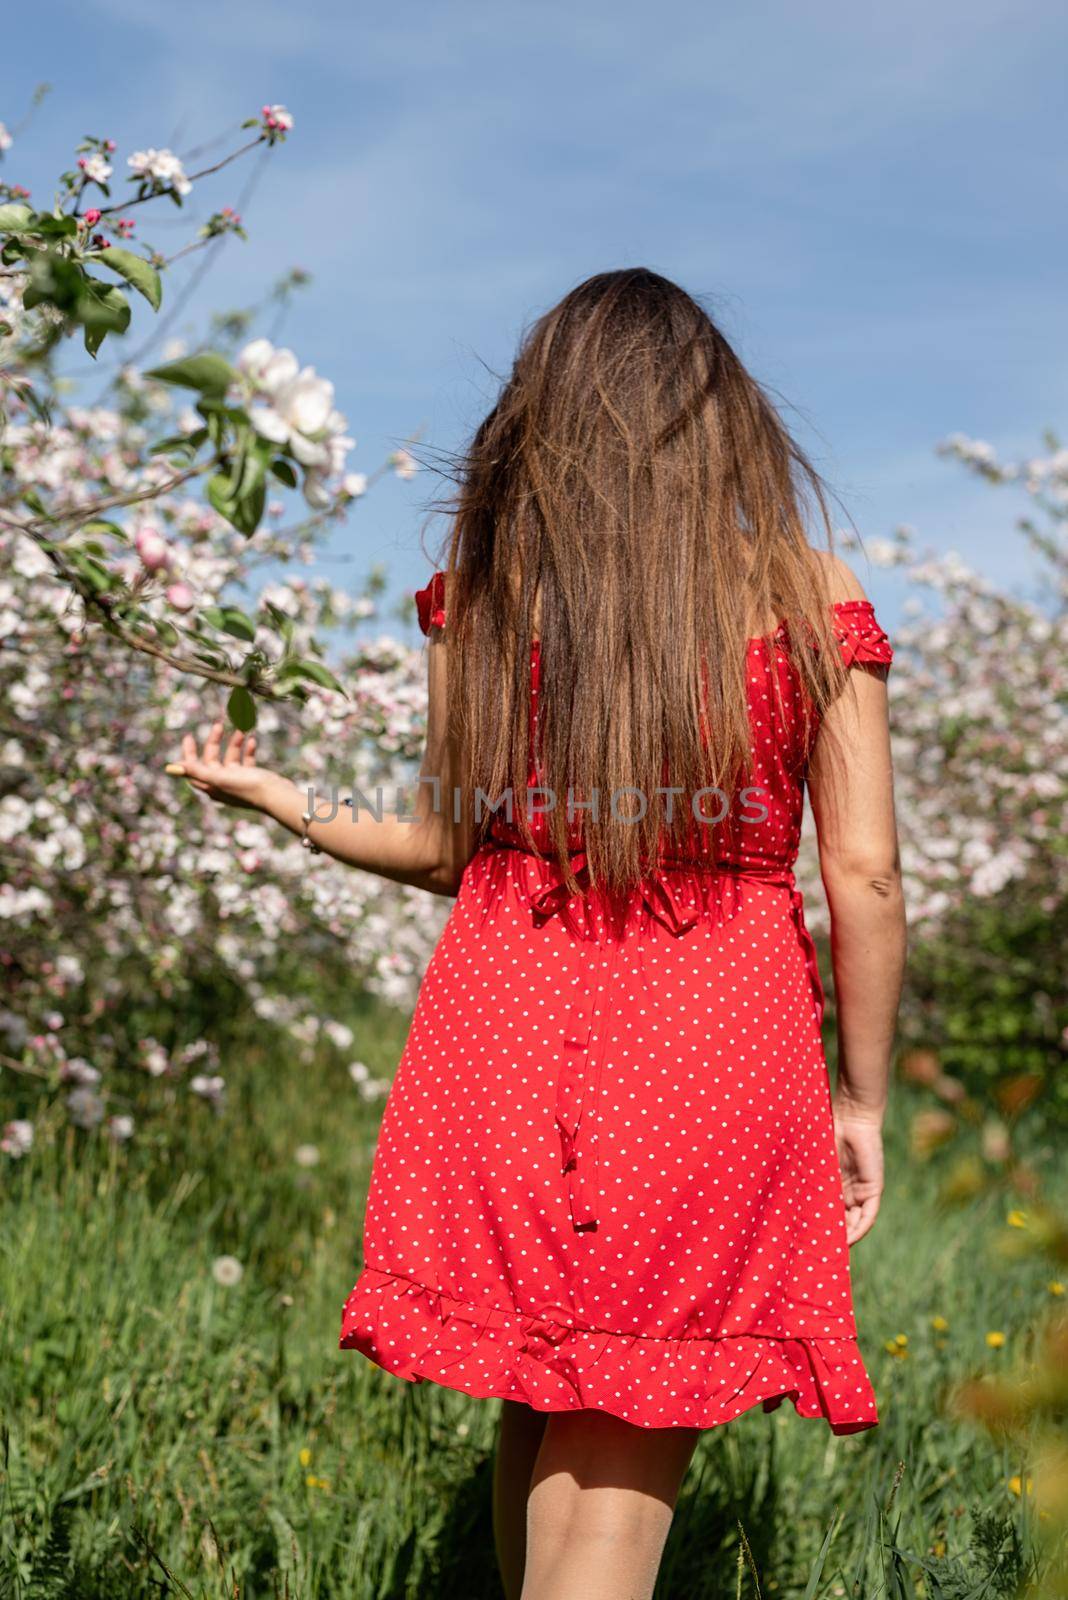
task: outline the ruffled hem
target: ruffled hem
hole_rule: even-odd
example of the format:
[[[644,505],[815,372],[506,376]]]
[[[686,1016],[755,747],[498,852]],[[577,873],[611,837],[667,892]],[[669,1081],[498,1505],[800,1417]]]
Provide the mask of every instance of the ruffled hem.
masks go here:
[[[402,1276],[366,1267],[343,1307],[340,1349],[355,1349],[392,1374],[411,1382],[430,1381],[475,1397],[521,1401],[537,1411],[603,1410],[637,1426],[712,1428],[760,1404],[769,1413],[789,1398],[800,1417],[825,1419],[836,1435],[867,1430],[878,1423],[875,1396],[854,1338],[774,1338],[757,1334],[671,1339],[576,1328],[550,1319],[471,1306]]]

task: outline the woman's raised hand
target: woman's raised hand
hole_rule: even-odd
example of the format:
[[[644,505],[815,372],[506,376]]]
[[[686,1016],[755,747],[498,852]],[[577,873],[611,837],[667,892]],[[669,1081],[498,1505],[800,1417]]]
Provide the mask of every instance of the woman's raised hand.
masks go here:
[[[256,764],[256,735],[235,731],[223,748],[224,725],[221,720],[213,724],[200,752],[193,734],[184,735],[180,762],[168,763],[165,770],[170,776],[185,777],[192,786],[218,803],[234,807],[256,810],[264,809],[269,787],[282,781],[276,775]]]

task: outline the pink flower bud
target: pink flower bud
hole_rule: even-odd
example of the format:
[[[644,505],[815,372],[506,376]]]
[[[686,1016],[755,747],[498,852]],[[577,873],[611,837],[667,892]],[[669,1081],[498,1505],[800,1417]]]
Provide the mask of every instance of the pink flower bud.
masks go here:
[[[134,540],[134,545],[144,567],[152,573],[168,567],[170,557],[167,544],[155,529],[146,527],[139,530]]]
[[[87,227],[93,227],[99,222],[101,215],[101,211],[96,208],[90,208],[84,215],[84,222]]]
[[[116,144],[114,140],[109,138],[110,139],[105,140],[105,149],[109,152],[113,152],[116,148]]]
[[[193,591],[187,583],[180,581],[169,586],[166,591],[166,598],[171,607],[180,612],[189,612],[195,604],[195,596]]]
[[[101,234],[94,234],[91,241],[95,248],[99,250],[105,250],[111,248],[111,241]]]

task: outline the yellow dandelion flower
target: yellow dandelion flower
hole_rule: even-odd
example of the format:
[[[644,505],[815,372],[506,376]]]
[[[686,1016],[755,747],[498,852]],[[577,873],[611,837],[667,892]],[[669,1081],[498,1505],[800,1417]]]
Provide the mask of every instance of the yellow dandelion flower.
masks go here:
[[[908,1343],[908,1335],[900,1332],[895,1338],[894,1342],[900,1349],[906,1347]]]
[[[1027,1226],[1028,1221],[1028,1217],[1025,1211],[1018,1209],[1009,1210],[1006,1220],[1008,1226],[1016,1228],[1023,1228]]]
[[[1058,1280],[1052,1280],[1047,1285],[1048,1292],[1055,1297],[1059,1297],[1065,1295],[1065,1284]]]
[[[996,1330],[987,1331],[985,1338],[986,1345],[992,1349],[1001,1349],[1006,1343],[1006,1336],[1004,1332]]]
[[[946,1318],[940,1315],[936,1315],[931,1318],[930,1325],[933,1331],[940,1333],[946,1332],[949,1328],[949,1324]]]
[[[304,1447],[299,1450],[298,1457],[299,1463],[301,1467],[306,1468],[310,1465],[312,1458],[312,1452],[308,1447]]]
[[[307,1487],[325,1491],[329,1491],[330,1485],[328,1480],[324,1478],[309,1474],[305,1480]]]
[[[1024,1490],[1024,1483],[1020,1475],[1015,1475],[1008,1480],[1007,1486],[1011,1494],[1019,1498]],[[1033,1491],[1033,1480],[1029,1475],[1026,1480],[1026,1493],[1030,1496]]]

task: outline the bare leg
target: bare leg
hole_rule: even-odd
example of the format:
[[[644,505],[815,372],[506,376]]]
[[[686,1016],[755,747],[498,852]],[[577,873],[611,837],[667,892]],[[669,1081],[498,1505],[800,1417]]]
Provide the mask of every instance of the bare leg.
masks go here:
[[[548,1416],[519,1402],[502,1401],[493,1479],[493,1520],[495,1547],[506,1600],[520,1600],[525,1560],[527,1505],[533,1467],[541,1444]]]
[[[521,1600],[650,1600],[681,1484],[701,1430],[680,1428],[642,1429],[600,1411],[578,1411],[551,1415],[534,1469],[528,1508],[527,1557]]]

